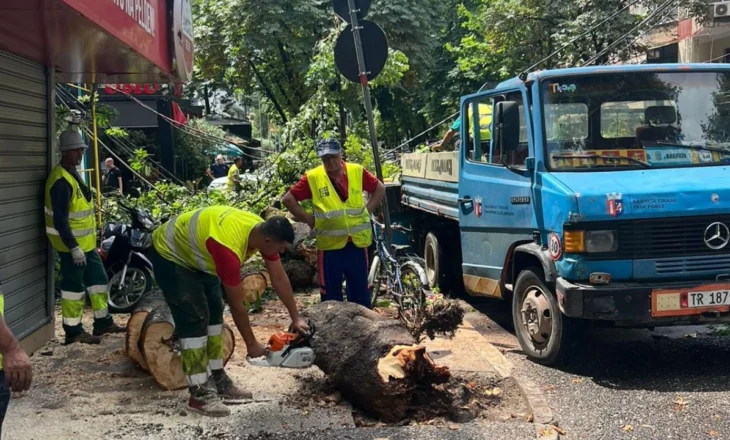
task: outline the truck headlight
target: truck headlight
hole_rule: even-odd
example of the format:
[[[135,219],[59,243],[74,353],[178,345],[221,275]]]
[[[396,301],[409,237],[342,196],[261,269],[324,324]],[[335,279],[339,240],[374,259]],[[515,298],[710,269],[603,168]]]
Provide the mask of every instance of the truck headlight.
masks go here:
[[[607,253],[617,251],[618,247],[618,240],[616,231],[610,230],[598,230],[596,231],[565,231],[564,236],[564,247],[566,253]]]
[[[602,253],[615,252],[618,248],[618,240],[616,236],[616,232],[611,230],[601,230],[597,231],[585,231],[585,252],[590,253]]]

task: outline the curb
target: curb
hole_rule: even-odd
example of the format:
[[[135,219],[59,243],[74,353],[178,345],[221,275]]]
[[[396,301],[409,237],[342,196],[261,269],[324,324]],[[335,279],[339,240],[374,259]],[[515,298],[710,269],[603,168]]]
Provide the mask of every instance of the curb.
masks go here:
[[[485,340],[487,347],[483,350],[490,364],[502,379],[512,378],[517,385],[525,400],[531,415],[532,421],[536,426],[537,438],[540,440],[557,440],[559,436],[558,432],[553,429],[548,425],[557,425],[557,419],[544,394],[538,386],[528,379],[519,377],[515,377],[512,373],[514,370],[514,365],[495,347],[490,343],[481,334],[479,335]],[[464,323],[474,328],[474,326],[465,318]],[[550,434],[546,436],[544,433],[549,430]]]
[[[560,436],[558,432],[550,425],[536,424],[536,440],[559,440]]]

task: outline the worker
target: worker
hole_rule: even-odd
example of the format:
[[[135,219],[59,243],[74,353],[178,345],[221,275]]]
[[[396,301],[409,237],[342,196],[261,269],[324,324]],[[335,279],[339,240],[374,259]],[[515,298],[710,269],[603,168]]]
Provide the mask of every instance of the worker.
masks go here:
[[[228,172],[230,168],[224,161],[224,157],[219,153],[216,158],[215,163],[209,167],[206,171],[206,173],[211,180],[215,180],[215,179],[228,176]]]
[[[347,282],[347,300],[371,308],[371,298],[368,283],[368,248],[372,242],[370,215],[380,204],[385,194],[385,186],[361,165],[343,162],[340,142],[333,139],[319,141],[316,150],[323,164],[305,174],[301,179],[283,198],[282,202],[297,220],[307,223],[315,231],[317,248],[319,252],[319,279],[321,300],[343,301],[342,282],[344,277]],[[310,198],[313,202],[314,215],[307,213],[299,203]],[[370,193],[370,197],[366,205],[362,191]]]
[[[234,159],[234,164],[230,168],[228,172],[228,190],[233,190],[237,191],[240,190],[240,168],[242,165],[242,158],[239,156]]]
[[[125,332],[125,328],[116,325],[108,310],[108,279],[103,264],[96,250],[97,241],[96,237],[97,227],[92,194],[75,169],[81,162],[87,147],[77,130],[70,129],[60,133],[59,146],[62,156],[61,161],[51,172],[45,187],[45,223],[47,236],[53,248],[58,252],[62,280],[60,284],[62,317],[66,344],[77,342],[89,344],[97,344],[101,342],[100,336],[110,333]],[[87,334],[82,325],[82,320],[86,293],[88,293],[94,316],[93,335]]]
[[[150,255],[157,281],[170,308],[177,335],[180,339],[182,366],[190,390],[189,409],[210,416],[225,416],[231,412],[220,399],[250,399],[253,394],[236,386],[223,369],[222,327],[224,310],[221,283],[234,321],[246,345],[248,356],[254,358],[266,355],[266,350],[256,339],[251,328],[244,300],[244,292],[240,279],[240,267],[257,252],[261,253],[275,291],[288,310],[294,329],[299,332],[308,331],[307,325],[299,316],[291,285],[280,261],[279,253],[295,240],[291,223],[284,217],[274,217],[264,222],[259,216],[231,207],[212,206],[183,214],[173,218],[153,232],[153,248]]]
[[[31,362],[26,352],[20,347],[19,343],[6,323],[3,316],[4,310],[4,297],[0,287],[0,438],[2,438],[2,426],[8,407],[11,395],[11,391],[18,392],[27,391],[30,387],[32,380],[32,367]]]
[[[479,106],[480,142],[487,142],[491,140],[492,109],[490,104],[481,104],[480,102]],[[446,145],[450,142],[452,138],[460,133],[462,119],[460,115],[454,122],[446,133],[442,141],[432,148],[433,151],[442,151]],[[473,121],[473,105],[470,104],[468,108],[468,117],[470,122]],[[460,149],[456,145],[455,150]],[[470,138],[472,137],[470,130]]]

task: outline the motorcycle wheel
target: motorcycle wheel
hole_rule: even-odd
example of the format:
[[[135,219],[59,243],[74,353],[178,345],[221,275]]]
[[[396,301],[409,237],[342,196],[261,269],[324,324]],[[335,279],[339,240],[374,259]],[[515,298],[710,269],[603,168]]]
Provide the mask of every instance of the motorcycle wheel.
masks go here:
[[[121,270],[114,273],[110,278],[108,286],[109,295],[108,298],[108,305],[110,313],[129,313],[133,311],[138,303],[152,288],[152,275],[148,269],[135,264],[130,264],[127,270],[124,289],[120,289],[119,284],[122,274]]]

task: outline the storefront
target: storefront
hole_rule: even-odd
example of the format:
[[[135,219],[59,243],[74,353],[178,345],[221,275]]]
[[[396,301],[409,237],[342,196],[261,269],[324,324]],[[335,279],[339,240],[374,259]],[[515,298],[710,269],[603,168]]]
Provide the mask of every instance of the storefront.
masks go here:
[[[60,82],[109,83],[180,83],[189,79],[192,71],[192,20],[189,0],[3,0],[0,4],[0,280],[5,297],[5,316],[10,327],[30,352],[36,349],[54,336],[54,257],[46,239],[43,224],[43,190],[46,177],[56,162],[55,141],[55,85]]]

